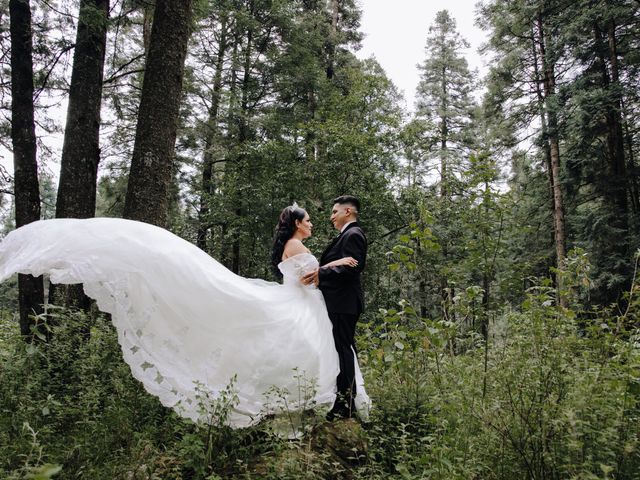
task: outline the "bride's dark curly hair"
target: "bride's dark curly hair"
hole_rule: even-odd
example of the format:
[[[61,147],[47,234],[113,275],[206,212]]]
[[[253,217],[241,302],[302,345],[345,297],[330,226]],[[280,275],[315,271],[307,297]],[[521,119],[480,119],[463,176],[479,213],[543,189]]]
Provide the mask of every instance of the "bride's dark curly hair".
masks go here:
[[[296,205],[285,207],[280,215],[278,223],[275,228],[275,231],[271,253],[271,258],[272,268],[274,273],[278,279],[282,279],[282,273],[278,270],[278,265],[282,260],[283,253],[286,242],[292,237],[296,230],[296,220],[301,221],[305,218],[306,211]]]

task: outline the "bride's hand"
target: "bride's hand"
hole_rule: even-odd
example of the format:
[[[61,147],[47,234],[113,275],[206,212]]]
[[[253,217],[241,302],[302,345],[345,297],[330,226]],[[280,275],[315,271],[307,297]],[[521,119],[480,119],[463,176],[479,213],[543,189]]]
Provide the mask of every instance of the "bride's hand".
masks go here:
[[[350,257],[344,257],[340,259],[331,262],[325,265],[330,267],[333,266],[339,266],[343,265],[351,267],[357,267],[358,263],[358,262],[355,258],[348,256]]]
[[[304,285],[309,285],[313,284],[317,286],[318,286],[319,282],[318,273],[318,269],[316,269],[310,272],[309,272],[301,277],[300,280]]]

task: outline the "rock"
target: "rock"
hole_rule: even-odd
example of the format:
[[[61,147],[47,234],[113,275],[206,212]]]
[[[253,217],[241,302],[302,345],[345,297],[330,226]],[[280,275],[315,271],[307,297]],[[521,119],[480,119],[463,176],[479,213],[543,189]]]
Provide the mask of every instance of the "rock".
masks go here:
[[[271,475],[277,477],[327,479],[343,479],[347,480],[353,477],[352,470],[363,464],[366,459],[367,451],[366,437],[360,423],[350,418],[333,422],[324,422],[316,424],[302,439],[288,441],[284,443],[284,448],[260,456],[249,468],[250,475],[263,476]]]
[[[328,453],[346,469],[349,470],[362,464],[366,458],[367,452],[367,447],[366,438],[362,426],[358,421],[351,419],[344,419],[331,422],[326,422],[318,425],[311,433],[311,442],[312,448],[316,451],[323,451]]]

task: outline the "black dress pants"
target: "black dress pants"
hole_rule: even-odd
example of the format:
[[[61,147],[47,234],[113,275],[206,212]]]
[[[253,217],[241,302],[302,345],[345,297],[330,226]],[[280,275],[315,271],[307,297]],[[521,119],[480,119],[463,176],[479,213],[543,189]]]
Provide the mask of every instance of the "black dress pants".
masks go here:
[[[329,317],[333,325],[333,333],[336,349],[338,354],[340,371],[336,381],[338,394],[334,405],[331,411],[334,414],[348,418],[352,416],[355,411],[354,397],[356,393],[354,357],[355,347],[354,338],[356,325],[359,315],[329,312]]]

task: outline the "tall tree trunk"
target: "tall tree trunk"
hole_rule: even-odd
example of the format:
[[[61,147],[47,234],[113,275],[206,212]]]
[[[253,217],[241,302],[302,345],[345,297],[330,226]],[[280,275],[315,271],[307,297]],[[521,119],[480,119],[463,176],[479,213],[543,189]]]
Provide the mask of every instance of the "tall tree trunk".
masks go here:
[[[442,66],[440,92],[441,97],[440,138],[440,161],[441,175],[440,186],[441,204],[450,207],[452,202],[449,196],[448,150],[449,133],[447,110],[449,105],[448,100],[449,92],[447,86],[447,66]],[[449,285],[446,275],[441,278],[441,295],[443,303],[443,313],[445,314],[454,296],[454,291]],[[449,238],[443,238],[441,243],[442,249],[442,254],[445,264],[449,262]]]
[[[631,287],[631,266],[629,260],[628,217],[629,211],[624,140],[622,116],[622,101],[619,80],[617,44],[614,20],[610,18],[603,33],[598,23],[594,24],[594,31],[597,65],[600,71],[601,85],[604,91],[604,114],[606,130],[606,169],[598,186],[605,201],[605,206],[608,210],[609,225],[614,229],[610,238],[605,240],[603,254],[612,260],[611,272],[625,280],[618,285],[606,288],[598,300],[605,303],[620,300],[623,292]]]
[[[602,82],[606,95],[605,117],[607,136],[607,177],[606,185],[603,185],[603,192],[616,211],[614,212],[617,219],[617,227],[626,230],[628,209],[624,144],[624,138],[622,126],[622,110],[619,80],[617,50],[617,44],[615,36],[615,21],[610,20],[606,30],[607,42],[603,38],[603,33],[598,25],[594,24],[594,32],[597,55],[597,60]],[[606,66],[608,61],[610,67]]]
[[[609,60],[611,71],[611,103],[611,108],[607,109],[608,141],[610,154],[609,171],[611,176],[612,190],[617,211],[615,216],[618,220],[616,226],[626,233],[628,229],[628,208],[624,143],[624,138],[622,124],[622,103],[618,64],[617,41],[615,31],[615,21],[610,19],[607,30],[608,40]]]
[[[532,50],[534,73],[534,80],[538,104],[538,108],[541,125],[542,139],[545,157],[545,163],[549,188],[549,202],[552,219],[554,227],[550,233],[550,240],[555,246],[555,210],[554,187],[555,183],[553,175],[547,121],[545,110],[545,106],[544,93],[542,89],[543,79],[540,70],[540,64],[537,49],[535,27],[533,27],[531,39],[532,41]]]
[[[227,35],[227,17],[225,13],[221,19],[221,29],[220,38],[218,44],[218,53],[216,62],[211,102],[207,124],[207,134],[205,142],[205,149],[203,157],[203,164],[200,206],[198,218],[198,225],[197,244],[199,248],[206,251],[207,243],[207,235],[210,227],[209,210],[209,203],[215,187],[214,182],[214,147],[219,137],[218,124],[218,117],[222,85],[222,76],[224,65],[224,61],[226,50],[228,46]]]
[[[316,129],[315,124],[317,108],[317,103],[316,94],[312,87],[307,93],[307,103],[308,119],[307,128],[305,134],[305,155],[307,162],[307,168],[311,167],[315,170],[318,157],[318,144],[315,129]],[[311,192],[312,196],[315,196],[315,190],[317,182],[311,182]],[[314,125],[312,129],[309,125]]]
[[[627,150],[628,166],[627,170],[629,173],[629,184],[632,210],[635,215],[640,211],[640,187],[638,184],[638,169],[635,162],[635,159],[633,143],[633,135],[629,127],[629,119],[624,102],[621,103],[622,108],[625,137],[625,141]]]
[[[30,0],[10,0],[11,72],[12,116],[11,131],[13,147],[14,168],[16,228],[40,219],[40,201],[36,154],[36,143],[33,95],[32,40]],[[35,278],[29,275],[18,275],[20,330],[22,335],[30,335],[33,322],[29,316],[41,314],[44,301],[43,277]]]
[[[89,218],[95,216],[97,174],[100,155],[99,138],[103,74],[109,4],[109,0],[82,0],[80,6],[76,40],[63,147],[59,185],[56,204],[56,218]],[[50,302],[62,301],[66,304],[88,309],[90,301],[84,294],[81,285],[52,288],[50,292]]]
[[[248,140],[248,104],[249,86],[251,79],[251,61],[253,49],[253,40],[254,32],[252,28],[248,28],[246,44],[244,51],[243,70],[240,105],[238,117],[238,144],[242,145]],[[231,270],[238,275],[240,268],[240,231],[237,227],[234,231],[234,236],[232,250],[232,259]],[[245,181],[246,162],[244,153],[240,153],[236,161],[236,167],[237,173],[236,178],[239,183]],[[235,202],[236,208],[235,212],[238,220],[242,219],[244,215],[243,199],[243,195],[238,195]],[[250,1],[250,14],[253,15],[253,10],[254,4]]]
[[[95,216],[97,172],[100,154],[99,137],[103,74],[109,4],[109,0],[82,0],[79,15],[65,131],[62,156],[60,177],[56,207],[56,218],[88,218]]]
[[[226,122],[230,128],[228,128],[225,137],[226,141],[230,143],[237,138],[238,133],[234,127],[238,124],[237,113],[239,108],[238,91],[239,78],[238,74],[241,68],[241,62],[239,53],[240,45],[242,42],[242,33],[236,27],[233,36],[233,45],[230,56],[231,62],[230,66],[229,97],[229,102]],[[221,261],[227,268],[232,269],[232,257],[231,248],[229,242],[233,240],[233,222],[225,221],[221,227],[221,242],[220,257]],[[224,161],[224,176],[225,182],[233,182],[233,162],[229,161]],[[228,148],[226,155],[226,160],[232,160],[228,152],[232,148]]]
[[[172,177],[176,135],[187,46],[190,33],[192,12],[190,0],[157,0],[154,15],[149,52],[146,63],[137,127],[124,211],[124,217],[165,227],[168,219],[168,203]]]
[[[144,48],[145,56],[147,56],[149,52],[151,40],[151,34],[153,22],[154,4],[153,2],[144,2],[143,11],[143,17],[142,21],[143,31],[143,44]]]
[[[566,236],[564,210],[560,180],[560,164],[561,160],[560,153],[557,114],[553,102],[555,98],[555,79],[554,62],[547,57],[546,39],[544,31],[544,23],[542,14],[539,14],[537,19],[540,55],[542,63],[545,106],[548,130],[549,149],[551,165],[551,171],[553,179],[554,219],[554,234],[556,253],[557,268],[562,271],[566,254]],[[557,275],[557,285],[559,293],[563,292],[562,275]],[[566,307],[566,299],[564,295],[559,294],[559,304]]]
[[[326,70],[326,77],[330,80],[334,78],[335,59],[337,40],[337,29],[339,13],[340,0],[331,0],[331,28],[327,46],[328,56],[328,62]]]
[[[448,139],[449,135],[447,111],[448,107],[448,96],[449,94],[447,86],[447,67],[443,65],[441,73],[441,107],[442,111],[441,116],[440,134],[441,138],[440,152],[441,170],[441,177],[440,194],[443,199],[448,196],[448,180],[447,161]]]

